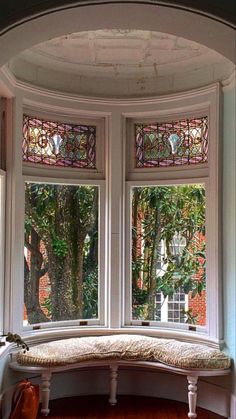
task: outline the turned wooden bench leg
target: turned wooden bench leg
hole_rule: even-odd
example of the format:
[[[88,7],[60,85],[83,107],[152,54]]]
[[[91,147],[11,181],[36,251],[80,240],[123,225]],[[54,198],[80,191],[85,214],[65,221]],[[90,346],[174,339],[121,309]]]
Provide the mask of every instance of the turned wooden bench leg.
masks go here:
[[[198,377],[194,376],[187,376],[188,384],[188,397],[189,409],[188,418],[195,419],[197,416],[196,412],[197,396],[197,385]]]
[[[41,396],[42,406],[41,411],[42,415],[46,416],[48,415],[50,411],[49,407],[50,393],[50,388],[51,374],[50,372],[48,373],[43,373],[41,377]]]
[[[117,365],[114,365],[110,366],[110,393],[109,402],[112,406],[116,404],[117,402],[116,396],[117,392],[117,387],[118,367]]]

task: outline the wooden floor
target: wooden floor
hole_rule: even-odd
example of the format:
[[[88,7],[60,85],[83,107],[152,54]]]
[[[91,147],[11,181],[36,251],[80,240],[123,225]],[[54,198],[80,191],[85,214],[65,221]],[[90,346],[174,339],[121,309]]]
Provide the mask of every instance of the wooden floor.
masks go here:
[[[57,400],[50,402],[50,408],[51,410],[48,419],[104,419],[187,419],[188,406],[183,403],[168,400],[146,397],[122,396],[118,396],[118,401],[117,405],[113,407],[109,405],[107,396],[84,396],[82,397],[76,397]],[[197,419],[223,419],[222,416],[209,412],[203,409],[197,408]],[[44,416],[39,415],[38,419],[45,418]]]

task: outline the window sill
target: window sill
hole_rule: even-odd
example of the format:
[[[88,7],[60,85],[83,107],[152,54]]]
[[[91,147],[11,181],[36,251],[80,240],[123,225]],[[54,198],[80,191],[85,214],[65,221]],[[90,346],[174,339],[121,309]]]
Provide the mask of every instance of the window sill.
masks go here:
[[[193,343],[206,344],[212,347],[222,349],[223,345],[223,341],[220,341],[208,336],[205,332],[167,329],[166,328],[158,329],[153,327],[135,326],[124,326],[120,328],[110,328],[99,326],[76,326],[72,327],[65,327],[24,331],[21,335],[28,345],[41,343],[54,340],[74,337],[107,335],[118,334],[137,334],[162,338],[170,338]]]

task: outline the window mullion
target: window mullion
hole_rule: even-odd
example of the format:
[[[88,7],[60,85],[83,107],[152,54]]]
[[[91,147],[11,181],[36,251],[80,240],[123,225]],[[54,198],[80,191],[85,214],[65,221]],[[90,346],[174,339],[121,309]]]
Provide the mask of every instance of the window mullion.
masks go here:
[[[9,330],[20,333],[22,326],[21,320],[23,313],[23,296],[24,292],[23,281],[23,275],[24,269],[22,256],[23,252],[24,228],[23,230],[24,208],[24,201],[23,182],[21,174],[22,170],[21,145],[22,127],[22,99],[20,95],[15,98],[14,102],[8,103],[7,138],[7,156],[6,163],[8,176],[7,179],[7,194],[6,198],[7,202],[6,225],[6,247],[7,251],[6,258],[6,271],[5,306],[6,310],[5,315],[5,331]],[[14,127],[13,131],[10,126]]]
[[[109,179],[109,258],[109,276],[110,280],[108,310],[108,323],[111,328],[116,328],[120,326],[121,322],[121,289],[122,267],[122,223],[122,205],[123,187],[122,176],[123,170],[122,147],[122,114],[116,109],[112,114],[110,122],[109,143],[109,159],[110,165],[109,169],[110,174]]]

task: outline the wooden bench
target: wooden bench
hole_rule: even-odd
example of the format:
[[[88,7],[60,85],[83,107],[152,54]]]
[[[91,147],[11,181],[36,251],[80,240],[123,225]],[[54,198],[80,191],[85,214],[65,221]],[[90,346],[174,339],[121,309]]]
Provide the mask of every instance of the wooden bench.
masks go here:
[[[101,366],[109,368],[110,377],[109,402],[112,406],[116,404],[117,383],[119,367],[134,367],[145,368],[168,372],[186,376],[188,385],[189,418],[196,418],[197,390],[198,377],[207,376],[222,376],[230,373],[230,359],[221,352],[205,345],[191,344],[169,339],[152,338],[138,335],[114,335],[108,336],[73,338],[51,342],[35,346],[27,353],[18,353],[16,359],[9,364],[13,370],[31,374],[32,373],[41,374],[41,398],[42,404],[41,413],[45,416],[49,415],[50,385],[52,374],[70,370],[76,370]]]

